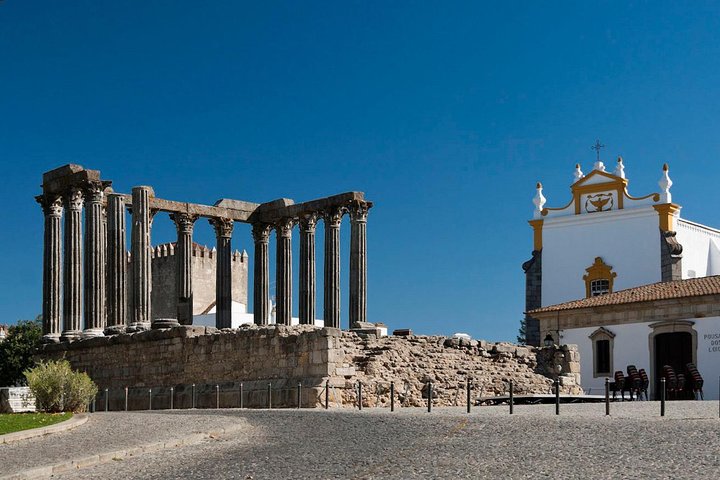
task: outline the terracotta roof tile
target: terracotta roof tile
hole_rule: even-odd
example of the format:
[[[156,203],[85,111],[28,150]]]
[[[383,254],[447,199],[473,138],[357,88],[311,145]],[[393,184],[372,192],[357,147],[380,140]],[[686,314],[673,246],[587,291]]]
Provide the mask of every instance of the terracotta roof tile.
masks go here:
[[[626,304],[640,302],[709,295],[720,294],[720,276],[705,277],[667,282],[660,282],[627,289],[603,295],[581,299],[531,310],[528,314],[566,310]]]

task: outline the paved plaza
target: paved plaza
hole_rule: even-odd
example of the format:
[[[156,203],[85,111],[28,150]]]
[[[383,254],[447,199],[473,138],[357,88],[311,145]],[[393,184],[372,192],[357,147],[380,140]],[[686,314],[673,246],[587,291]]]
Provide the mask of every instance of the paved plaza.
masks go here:
[[[201,478],[277,479],[282,478],[525,478],[720,478],[720,446],[718,402],[668,402],[666,416],[660,419],[658,402],[629,402],[612,404],[612,416],[604,416],[604,404],[562,404],[560,417],[554,415],[554,405],[515,406],[515,415],[509,416],[507,406],[474,408],[470,415],[457,408],[434,409],[431,414],[421,409],[401,409],[391,414],[388,409],[342,410],[215,410],[92,414],[88,423],[71,431],[0,447],[0,476],[59,461],[170,440],[225,427],[229,433],[209,435],[189,445],[135,454],[92,466],[54,475],[59,479],[126,478],[148,479]]]

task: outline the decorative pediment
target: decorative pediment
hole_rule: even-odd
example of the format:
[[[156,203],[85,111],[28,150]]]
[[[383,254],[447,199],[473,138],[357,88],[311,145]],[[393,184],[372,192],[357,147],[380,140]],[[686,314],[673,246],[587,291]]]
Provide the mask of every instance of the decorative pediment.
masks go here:
[[[606,172],[598,170],[593,170],[592,172],[580,179],[572,185],[572,189],[584,187],[591,185],[616,185],[619,183],[626,187],[628,180]]]
[[[607,339],[611,339],[615,338],[616,334],[615,334],[610,330],[604,327],[601,327],[596,330],[588,337],[592,340],[607,338]]]

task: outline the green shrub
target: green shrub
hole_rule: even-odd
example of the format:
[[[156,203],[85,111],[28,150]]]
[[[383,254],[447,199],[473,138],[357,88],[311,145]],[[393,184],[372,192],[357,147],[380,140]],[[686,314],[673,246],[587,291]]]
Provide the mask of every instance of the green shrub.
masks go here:
[[[36,367],[24,372],[26,378],[31,391],[36,398],[36,407],[40,410],[48,412],[56,412],[69,411],[78,413],[85,411],[87,405],[97,393],[97,387],[86,373],[73,371],[68,360],[42,362]]]

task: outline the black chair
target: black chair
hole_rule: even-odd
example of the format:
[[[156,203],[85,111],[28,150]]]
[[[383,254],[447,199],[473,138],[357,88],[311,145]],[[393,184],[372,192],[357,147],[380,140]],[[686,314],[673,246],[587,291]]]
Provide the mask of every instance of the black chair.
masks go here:
[[[646,372],[645,369],[639,369],[639,371],[638,372],[641,378],[642,383],[641,384],[640,393],[643,394],[644,392],[645,400],[647,401],[649,400],[648,396],[649,382],[649,377]]]
[[[703,390],[703,386],[704,382],[702,377],[699,373],[694,363],[686,363],[686,369],[688,376],[688,389],[692,391],[695,399],[697,400],[699,395],[700,399],[704,401]]]

